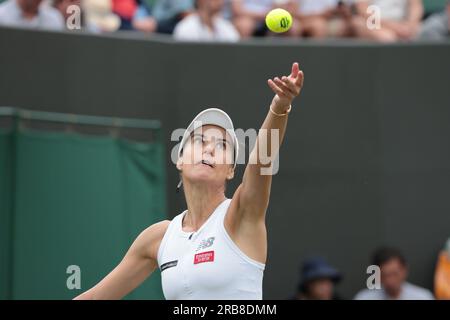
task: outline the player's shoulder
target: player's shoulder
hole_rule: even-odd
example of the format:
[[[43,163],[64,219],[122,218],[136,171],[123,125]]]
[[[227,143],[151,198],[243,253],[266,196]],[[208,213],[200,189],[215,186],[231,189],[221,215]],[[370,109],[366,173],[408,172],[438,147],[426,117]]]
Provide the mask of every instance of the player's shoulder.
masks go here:
[[[162,238],[164,235],[171,221],[169,220],[162,220],[147,227],[142,233],[145,237],[149,238],[154,239]]]
[[[149,226],[144,230],[140,234],[137,238],[136,243],[137,241],[137,246],[143,250],[148,254],[151,259],[156,259],[159,246],[170,223],[170,220],[163,220]]]
[[[182,217],[184,212],[183,212],[174,217],[172,220],[163,220],[153,224],[146,228],[141,234],[142,237],[149,241],[155,242],[156,241],[161,241],[168,229],[170,224],[174,221],[178,219],[178,221]]]

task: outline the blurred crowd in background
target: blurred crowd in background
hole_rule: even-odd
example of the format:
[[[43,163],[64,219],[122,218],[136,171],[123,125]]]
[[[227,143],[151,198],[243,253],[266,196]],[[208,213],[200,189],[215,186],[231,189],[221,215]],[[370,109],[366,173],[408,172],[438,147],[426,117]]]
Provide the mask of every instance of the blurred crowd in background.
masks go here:
[[[79,27],[84,31],[100,33],[125,30],[150,34],[157,33],[173,35],[177,39],[187,41],[236,41],[253,37],[290,37],[299,39],[310,38],[357,38],[381,42],[389,42],[412,41],[418,39],[450,39],[450,0],[252,0],[0,0],[0,25],[14,26],[56,30],[80,30],[72,27],[79,19]],[[265,24],[265,16],[272,8],[284,8],[293,15],[293,26],[287,33],[275,34],[269,31]],[[77,11],[73,6],[82,9]],[[78,14],[79,18],[73,18]]]
[[[352,275],[346,275],[330,264],[322,256],[315,256],[305,259],[300,269],[300,277],[296,292],[291,298],[293,300],[340,300],[344,299],[367,300],[450,300],[450,237],[443,250],[439,252],[435,268],[434,278],[434,282],[432,290],[427,289],[408,282],[409,266],[407,259],[399,249],[392,247],[378,247],[371,256],[370,265],[379,267],[379,274],[378,278],[373,268],[368,270],[366,288],[362,289],[353,297],[342,297],[339,293],[339,283]]]

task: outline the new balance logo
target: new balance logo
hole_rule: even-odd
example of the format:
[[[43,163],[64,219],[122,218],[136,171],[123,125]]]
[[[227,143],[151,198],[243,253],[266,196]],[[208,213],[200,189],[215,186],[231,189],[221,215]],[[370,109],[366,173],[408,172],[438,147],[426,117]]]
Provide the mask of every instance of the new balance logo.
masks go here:
[[[198,251],[209,247],[212,246],[215,239],[215,237],[210,237],[210,238],[202,240],[198,247],[197,247],[196,251]]]

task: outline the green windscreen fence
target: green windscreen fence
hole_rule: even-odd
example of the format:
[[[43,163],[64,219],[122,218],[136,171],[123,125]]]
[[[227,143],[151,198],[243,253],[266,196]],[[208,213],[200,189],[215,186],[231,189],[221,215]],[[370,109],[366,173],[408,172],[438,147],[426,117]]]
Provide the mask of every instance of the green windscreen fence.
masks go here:
[[[4,131],[0,131],[0,298],[4,299],[9,297],[10,277],[9,269],[11,264],[11,232],[12,226],[11,222],[12,204],[12,155],[13,151],[12,144],[12,134]]]
[[[148,226],[166,218],[165,197],[164,151],[159,133],[153,142],[135,142],[109,136],[92,136],[70,133],[23,129],[17,129],[8,132],[0,131],[0,206],[1,228],[0,293],[2,299],[70,299],[97,283],[118,264],[137,235]],[[162,299],[162,293],[159,274],[157,270],[153,275],[127,297],[133,299]],[[81,289],[71,289],[66,285],[74,269],[79,269]]]

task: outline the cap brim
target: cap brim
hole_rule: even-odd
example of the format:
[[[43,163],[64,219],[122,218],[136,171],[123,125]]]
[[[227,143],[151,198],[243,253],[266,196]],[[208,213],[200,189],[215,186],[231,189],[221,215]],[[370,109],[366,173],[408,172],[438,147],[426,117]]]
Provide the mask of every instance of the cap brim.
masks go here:
[[[181,152],[186,142],[190,136],[192,132],[201,127],[205,125],[214,125],[220,127],[224,129],[231,135],[234,148],[235,152],[235,167],[237,162],[238,150],[238,141],[234,131],[234,126],[232,121],[228,114],[222,110],[217,108],[210,108],[204,110],[197,115],[192,121],[187,128],[183,136],[181,143],[179,144],[178,157],[181,158]]]

